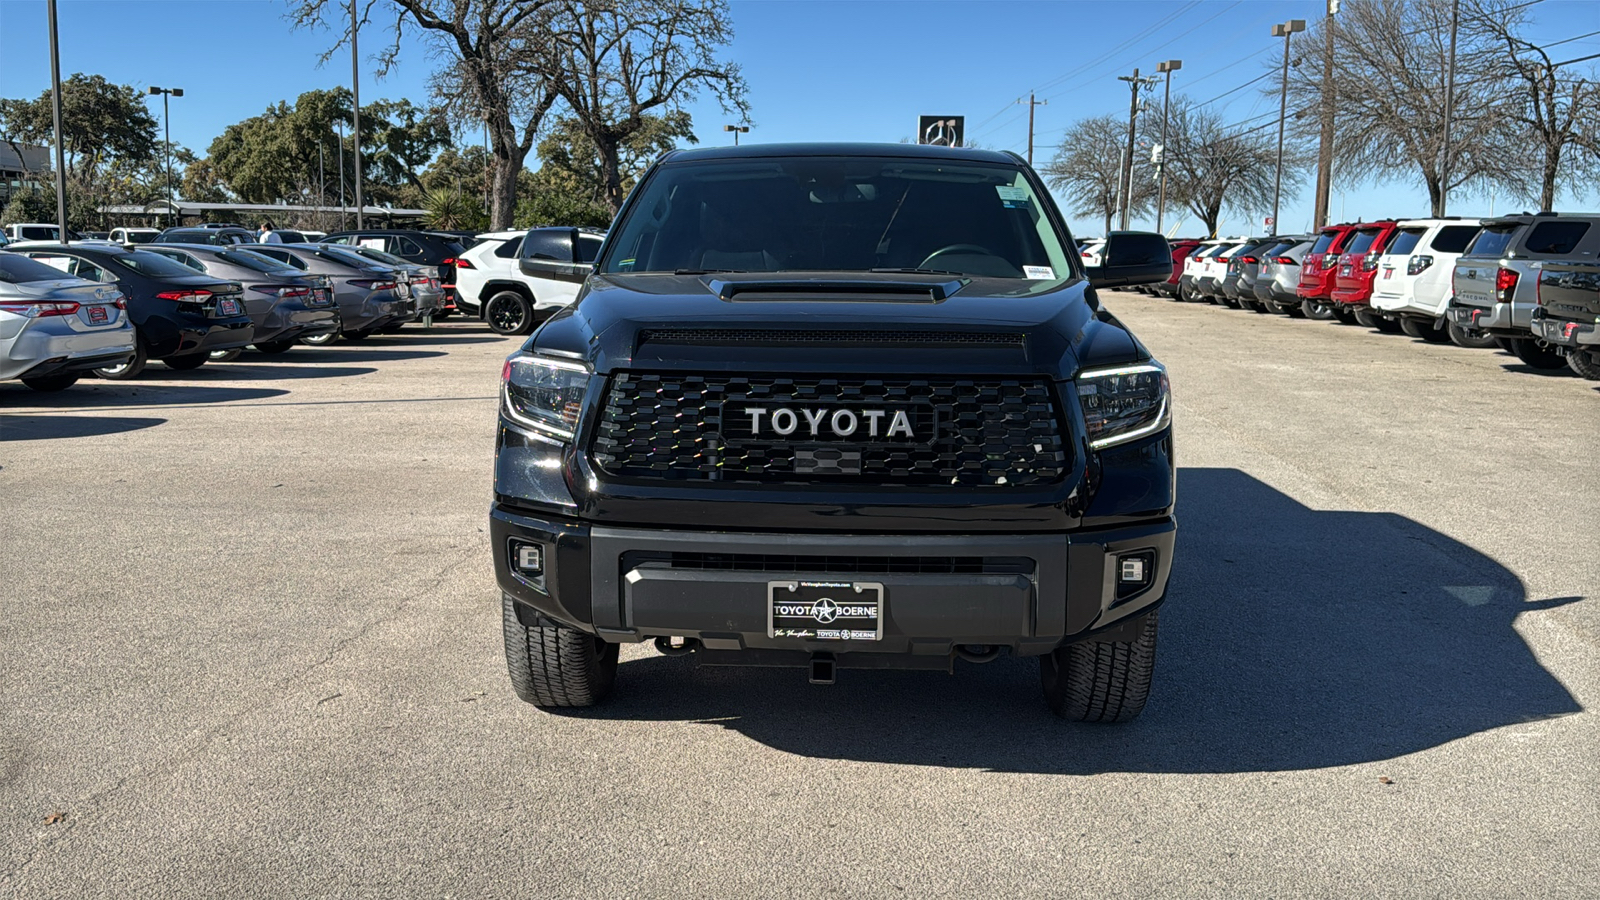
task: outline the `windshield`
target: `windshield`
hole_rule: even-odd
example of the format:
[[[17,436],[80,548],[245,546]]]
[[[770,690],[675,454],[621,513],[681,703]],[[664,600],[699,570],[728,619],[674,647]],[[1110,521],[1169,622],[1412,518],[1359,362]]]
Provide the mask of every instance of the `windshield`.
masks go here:
[[[603,273],[742,271],[813,271],[930,270],[983,277],[1047,279],[1070,276],[1069,258],[1021,167],[970,162],[866,157],[706,160],[666,164],[647,180],[607,249]]]
[[[154,252],[142,250],[135,250],[127,253],[108,257],[117,263],[140,274],[157,277],[190,276],[197,274],[194,270],[165,256]]]

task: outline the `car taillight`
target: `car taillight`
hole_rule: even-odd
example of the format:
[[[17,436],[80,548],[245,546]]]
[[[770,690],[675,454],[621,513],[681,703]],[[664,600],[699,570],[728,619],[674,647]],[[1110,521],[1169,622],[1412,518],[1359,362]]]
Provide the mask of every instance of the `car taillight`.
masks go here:
[[[1433,262],[1433,258],[1428,255],[1416,255],[1411,257],[1407,267],[1407,274],[1413,276],[1419,274],[1431,266]]]
[[[398,283],[392,280],[388,281],[362,279],[357,279],[350,282],[353,286],[367,290],[376,291],[395,290]]]
[[[183,303],[203,304],[213,296],[212,292],[207,290],[175,290],[160,292],[155,296],[160,299]]]
[[[1293,259],[1286,256],[1281,256],[1274,259],[1275,263],[1283,265],[1296,265]]]
[[[1259,259],[1252,256],[1245,256],[1240,261],[1244,264],[1259,264]]]
[[[1376,270],[1380,258],[1378,252],[1372,252],[1365,256],[1362,263],[1362,271],[1372,271]]]
[[[1495,286],[1497,302],[1509,302],[1518,282],[1519,277],[1517,272],[1501,267],[1497,272]]]
[[[474,269],[475,267],[466,258],[447,258],[442,261],[441,265],[453,265],[460,269]]]
[[[28,318],[39,318],[74,315],[79,309],[81,305],[75,302],[55,302],[25,303],[8,302],[0,304],[0,310]]]
[[[1339,258],[1335,255],[1325,255],[1322,260],[1322,268],[1327,269],[1332,268],[1338,264]]]

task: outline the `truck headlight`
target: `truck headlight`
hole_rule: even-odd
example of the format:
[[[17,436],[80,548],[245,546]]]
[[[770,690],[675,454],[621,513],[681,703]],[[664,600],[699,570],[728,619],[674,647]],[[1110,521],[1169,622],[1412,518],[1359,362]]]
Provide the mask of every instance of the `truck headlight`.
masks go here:
[[[1165,368],[1155,362],[1121,367],[1089,370],[1079,374],[1076,380],[1078,397],[1086,423],[1090,450],[1100,450],[1156,433],[1171,423],[1169,380]]]
[[[502,410],[504,415],[517,424],[567,440],[574,438],[577,421],[586,395],[590,372],[587,366],[578,362],[519,353],[506,360],[502,377]]]

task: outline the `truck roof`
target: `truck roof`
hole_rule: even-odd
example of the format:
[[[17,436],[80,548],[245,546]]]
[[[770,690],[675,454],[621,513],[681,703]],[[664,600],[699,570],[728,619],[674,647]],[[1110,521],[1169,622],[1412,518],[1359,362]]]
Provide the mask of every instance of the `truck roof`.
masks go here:
[[[1006,152],[916,144],[841,142],[747,144],[736,147],[693,148],[669,151],[661,157],[662,161],[696,159],[749,159],[775,157],[846,157],[851,156],[874,157],[901,157],[911,159],[941,159],[1014,165],[1022,161],[1019,156]]]

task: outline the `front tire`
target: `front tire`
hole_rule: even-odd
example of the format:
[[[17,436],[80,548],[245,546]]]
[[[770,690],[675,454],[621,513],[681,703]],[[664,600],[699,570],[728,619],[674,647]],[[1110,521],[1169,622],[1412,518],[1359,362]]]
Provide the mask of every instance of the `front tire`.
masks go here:
[[[1040,659],[1041,682],[1046,700],[1053,712],[1065,719],[1088,722],[1127,722],[1137,717],[1147,701],[1154,669],[1158,612],[1148,613],[1138,637],[1131,641],[1087,641],[1060,648]]]
[[[1309,299],[1301,300],[1301,308],[1303,315],[1307,318],[1317,320],[1326,320],[1334,318],[1334,313],[1325,302]]]
[[[620,645],[609,643],[579,630],[555,625],[526,627],[518,620],[514,600],[502,594],[504,644],[511,684],[519,699],[542,708],[578,708],[592,706],[605,700],[612,691],[618,666]]]
[[[1547,345],[1541,346],[1537,341],[1530,339],[1518,339],[1511,342],[1510,352],[1523,363],[1531,368],[1543,371],[1552,371],[1567,368],[1568,364],[1565,357],[1554,348]]]
[[[507,290],[496,293],[487,300],[484,309],[484,319],[494,333],[510,336],[525,335],[532,332],[534,325],[534,308],[529,298],[519,292]]]
[[[64,373],[21,378],[22,383],[33,390],[43,392],[54,392],[63,390],[75,384],[81,376],[77,373]]]

